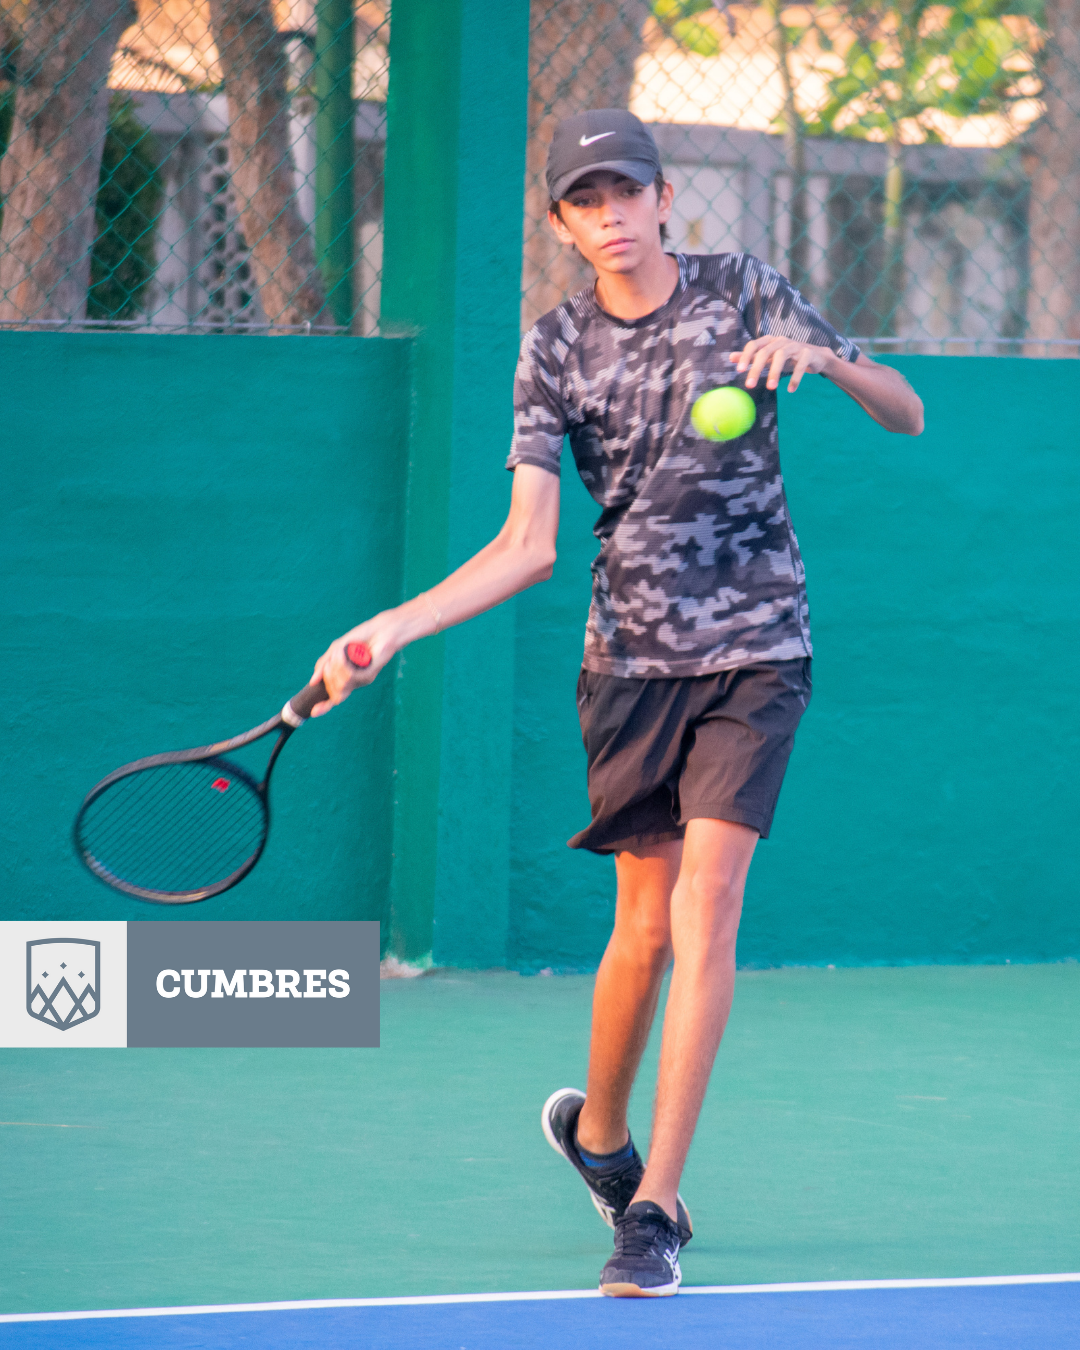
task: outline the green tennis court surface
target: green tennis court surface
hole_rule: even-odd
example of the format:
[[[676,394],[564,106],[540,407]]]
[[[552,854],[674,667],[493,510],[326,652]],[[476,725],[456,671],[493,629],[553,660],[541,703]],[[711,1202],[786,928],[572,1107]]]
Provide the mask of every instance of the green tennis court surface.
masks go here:
[[[0,1169],[6,1242],[0,1264],[0,1312],[15,1313],[592,1288],[611,1244],[576,1175],[544,1143],[537,1116],[552,1088],[584,1081],[592,977],[523,978],[510,974],[450,973],[383,984],[383,1048],[364,1051],[1,1051]],[[697,1233],[682,1257],[686,1286],[1029,1275],[1080,1270],[1076,1122],[1080,1115],[1080,965],[776,971],[741,974],[733,1015],[683,1184]],[[865,1326],[902,1325],[918,1301],[940,1336],[962,1312],[997,1328],[1031,1323],[1075,1327],[1076,1284],[927,1291],[846,1291],[775,1294],[689,1296],[612,1311],[611,1300],[553,1300],[509,1303],[211,1314],[185,1336],[185,1317],[155,1319],[155,1345],[279,1344],[336,1344],[341,1319],[367,1317],[371,1346],[388,1334],[417,1345],[545,1344],[587,1324],[591,1343],[635,1315],[657,1332],[723,1315],[737,1345],[757,1346],[747,1319],[764,1298],[772,1310],[839,1309],[828,1331],[790,1345],[893,1344],[865,1339]],[[3,1345],[136,1345],[147,1324],[138,1318],[8,1324],[0,1328]],[[635,1137],[646,1142],[655,1043],[632,1110]],[[488,1324],[492,1308],[528,1333],[547,1326],[544,1340],[509,1341],[510,1323]],[[454,1340],[460,1321],[464,1305],[476,1333]],[[90,1326],[116,1330],[111,1340],[82,1339]]]

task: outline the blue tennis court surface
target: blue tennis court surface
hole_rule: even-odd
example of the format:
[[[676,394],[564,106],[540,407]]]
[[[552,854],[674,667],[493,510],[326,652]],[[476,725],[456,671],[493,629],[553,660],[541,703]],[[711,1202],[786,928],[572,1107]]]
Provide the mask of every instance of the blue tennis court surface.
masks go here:
[[[231,1350],[235,1347],[284,1350],[529,1350],[575,1343],[597,1350],[706,1350],[896,1350],[1074,1350],[1080,1343],[1080,1274],[963,1281],[903,1281],[860,1284],[776,1286],[684,1289],[677,1298],[660,1300],[609,1300],[588,1292],[464,1296],[430,1299],[368,1300],[106,1313],[37,1315],[40,1320],[0,1318],[0,1345],[15,1350],[131,1350],[152,1345],[157,1350]]]

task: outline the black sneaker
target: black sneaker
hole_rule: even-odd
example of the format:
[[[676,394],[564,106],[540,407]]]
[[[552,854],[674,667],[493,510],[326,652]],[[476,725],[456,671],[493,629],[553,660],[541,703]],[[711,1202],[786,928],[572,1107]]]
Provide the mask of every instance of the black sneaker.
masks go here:
[[[575,1138],[576,1123],[585,1099],[585,1094],[576,1089],[564,1088],[553,1093],[543,1105],[541,1121],[544,1134],[550,1145],[573,1165],[586,1182],[593,1204],[606,1224],[613,1228],[627,1209],[641,1181],[645,1166],[631,1140],[631,1158],[611,1167],[588,1167],[582,1159]],[[679,1236],[682,1246],[689,1242],[693,1232],[690,1217],[680,1195],[678,1201]]]
[[[602,1271],[599,1287],[602,1293],[612,1297],[661,1297],[677,1294],[681,1281],[681,1272],[678,1259],[680,1247],[679,1227],[662,1208],[650,1201],[632,1203],[615,1225],[615,1250]]]

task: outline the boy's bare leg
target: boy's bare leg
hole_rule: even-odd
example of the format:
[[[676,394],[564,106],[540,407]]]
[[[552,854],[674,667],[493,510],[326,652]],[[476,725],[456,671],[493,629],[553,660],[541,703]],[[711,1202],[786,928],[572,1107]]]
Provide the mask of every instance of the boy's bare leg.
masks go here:
[[[677,1189],[732,1002],[734,986],[736,940],[746,876],[758,837],[755,829],[719,820],[695,819],[688,822],[678,877],[671,895],[670,912],[674,964],[665,1013],[653,1130],[647,1166],[634,1201],[651,1200],[675,1218]]]
[[[587,1096],[577,1124],[577,1142],[591,1153],[612,1153],[623,1147],[628,1137],[627,1108],[631,1090],[655,1013],[662,980],[671,958],[670,900],[679,872],[683,841],[674,841],[616,855],[618,889],[614,930],[597,974],[594,995]]]

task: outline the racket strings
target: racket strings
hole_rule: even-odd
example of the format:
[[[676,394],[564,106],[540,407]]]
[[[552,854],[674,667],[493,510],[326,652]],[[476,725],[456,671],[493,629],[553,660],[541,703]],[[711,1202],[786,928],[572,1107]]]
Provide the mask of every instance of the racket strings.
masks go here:
[[[136,841],[128,840],[128,866],[149,874],[178,879],[178,886],[144,883],[157,890],[201,888],[232,874],[260,846],[265,830],[262,804],[241,779],[228,779],[216,768],[204,783],[195,775],[186,775],[188,781],[160,800],[160,812],[172,828],[149,830]],[[233,795],[225,801],[213,782],[228,782],[225,792]],[[217,801],[212,796],[207,810],[208,792],[220,795]]]
[[[155,803],[144,790],[132,804],[129,817],[115,809],[100,821],[90,821],[82,835],[90,853],[115,877],[146,888],[171,892],[203,888],[231,875],[257,847],[263,831],[257,819],[253,835],[250,820],[229,821],[221,811],[212,823],[213,833],[207,832],[204,811],[192,792],[165,794]]]
[[[145,839],[116,850],[109,871],[148,889],[169,891],[176,890],[201,889],[232,874],[254,850],[246,838],[248,822],[241,822],[239,826],[215,839],[201,838],[197,857],[189,839],[178,835],[170,839],[161,839],[155,852]],[[146,880],[153,876],[160,880]]]
[[[230,877],[258,852],[266,836],[267,818],[264,803],[252,785],[221,761],[198,761],[147,768],[117,781],[87,806],[79,823],[78,842],[87,858],[119,880],[142,889],[177,894],[206,889]]]
[[[140,773],[122,781],[129,786],[126,791],[106,793],[100,801],[104,803],[99,813],[89,817],[83,829],[83,838],[91,843],[91,852],[105,848],[110,859],[108,870],[126,880],[133,880],[132,871],[148,876],[151,872],[168,874],[188,845],[181,831],[168,832],[150,829],[149,812],[163,818],[171,816],[176,824],[190,803],[183,799],[192,797],[206,785],[192,775],[164,774],[159,769]],[[203,836],[204,851],[215,847],[219,854],[226,839],[222,836],[212,839]],[[212,860],[204,855],[201,861],[209,865]]]
[[[101,822],[90,821],[83,833],[89,851],[113,876],[146,889],[175,892],[203,889],[233,874],[260,846],[266,829],[261,803],[240,779],[225,780],[217,770],[215,776],[228,784],[231,799],[206,806],[210,793],[225,795],[213,787],[214,778],[189,771],[180,785],[174,772],[159,793],[141,783],[129,793],[119,794],[109,813],[102,812]],[[164,777],[161,770],[143,772],[138,778]]]
[[[130,775],[113,786],[117,788],[123,787],[122,791],[108,791],[94,802],[95,819],[101,828],[115,825],[121,817],[134,816],[142,806],[151,807],[163,813],[176,810],[182,805],[181,798],[201,791],[204,784],[198,776],[180,772],[163,773],[162,768],[173,770],[197,766],[168,765]],[[217,776],[222,777],[218,769]]]

